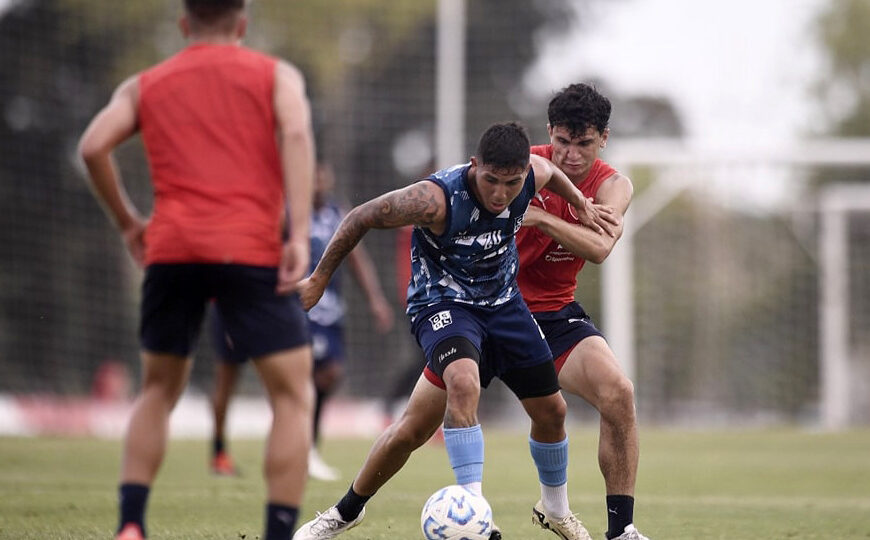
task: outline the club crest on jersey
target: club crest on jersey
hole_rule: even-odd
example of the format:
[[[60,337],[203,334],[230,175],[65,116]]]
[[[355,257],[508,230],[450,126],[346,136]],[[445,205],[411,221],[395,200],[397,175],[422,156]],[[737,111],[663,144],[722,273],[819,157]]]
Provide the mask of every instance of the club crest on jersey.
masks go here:
[[[449,310],[445,310],[437,313],[428,318],[433,328],[433,330],[437,331],[451,324],[452,324],[452,318]]]

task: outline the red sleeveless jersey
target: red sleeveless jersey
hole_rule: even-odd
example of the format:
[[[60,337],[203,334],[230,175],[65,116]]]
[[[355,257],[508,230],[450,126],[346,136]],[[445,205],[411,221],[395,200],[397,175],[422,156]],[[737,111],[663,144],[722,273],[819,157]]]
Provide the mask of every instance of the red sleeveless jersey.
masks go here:
[[[243,47],[231,45],[193,45],[139,75],[139,122],[154,185],[154,210],[145,234],[146,263],[229,263],[276,267],[280,262],[281,238],[285,201],[280,159],[275,136],[277,123],[272,109],[276,59]]]
[[[575,256],[557,242],[535,227],[522,227],[515,237],[519,253],[520,265],[517,279],[521,294],[532,312],[557,311],[574,300],[574,295],[577,284],[577,275],[585,263],[585,259]],[[531,204],[542,208],[548,212],[572,224],[580,224],[575,212],[564,199],[546,189],[542,189]],[[601,184],[617,171],[599,158],[593,165],[588,175],[578,187],[587,198],[594,198]],[[550,159],[552,155],[552,145],[531,146],[531,153]]]

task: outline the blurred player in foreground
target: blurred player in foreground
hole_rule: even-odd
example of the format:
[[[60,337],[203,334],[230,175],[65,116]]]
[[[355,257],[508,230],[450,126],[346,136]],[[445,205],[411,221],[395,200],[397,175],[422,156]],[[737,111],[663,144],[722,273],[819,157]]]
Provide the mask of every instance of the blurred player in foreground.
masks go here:
[[[340,472],[324,462],[317,449],[320,438],[321,414],[324,402],[336,390],[344,375],[345,350],[344,345],[344,324],[345,306],[342,296],[340,275],[335,275],[328,285],[320,302],[308,312],[313,347],[314,367],[313,375],[316,394],[313,424],[313,441],[308,460],[308,474],[313,478],[326,481],[334,481],[340,477]],[[225,435],[227,408],[245,358],[240,356],[227,336],[220,315],[215,313],[213,339],[220,360],[216,372],[216,381],[212,399],[214,418],[212,472],[222,475],[237,475],[236,468],[226,448]],[[335,175],[332,166],[321,160],[317,165],[311,226],[311,272],[316,266],[345,213],[342,207],[334,198]],[[351,272],[364,293],[376,331],[381,334],[391,331],[394,321],[393,312],[384,294],[370,256],[360,243],[348,256]]]
[[[517,253],[513,235],[520,229],[528,203],[545,184],[572,203],[585,224],[597,230],[612,226],[607,220],[609,209],[593,206],[557,167],[543,158],[529,155],[529,140],[522,126],[511,123],[493,125],[481,136],[476,154],[469,163],[438,171],[425,180],[383,195],[352,210],[342,223],[313,274],[299,285],[304,307],[311,307],[319,298],[329,278],[344,257],[369,229],[414,225],[411,254],[413,277],[408,289],[408,311],[414,333],[428,360],[404,416],[421,414],[424,438],[406,454],[380,459],[378,448],[390,442],[389,429],[376,443],[363,470],[339,503],[297,530],[294,540],[331,538],[358,524],[364,518],[364,505],[373,493],[406,462],[409,453],[432,435],[443,417],[445,446],[458,484],[482,495],[484,443],[476,412],[481,390],[497,375],[516,394],[531,419],[530,448],[544,492],[565,512],[560,524],[564,538],[583,539],[589,536],[568,508],[567,475],[568,441],[564,426],[566,405],[559,391],[551,353],[516,287]]]
[[[646,540],[633,525],[634,494],[639,454],[637,425],[633,385],[623,372],[613,352],[582,307],[574,300],[578,274],[587,260],[597,263],[604,262],[623,232],[622,220],[632,197],[633,189],[630,180],[598,158],[609,137],[610,101],[588,84],[574,84],[560,91],[550,102],[548,108],[548,128],[551,144],[532,147],[532,153],[551,159],[588,198],[612,208],[620,223],[612,237],[582,226],[574,210],[565,201],[548,190],[542,190],[527,210],[523,228],[517,235],[520,264],[518,282],[523,296],[543,332],[552,351],[562,390],[579,396],[595,407],[600,413],[599,465],[605,481],[608,525],[607,539]],[[552,520],[546,510],[536,506],[533,512],[534,519],[544,528]]]
[[[645,540],[633,525],[633,499],[638,461],[638,442],[633,386],[621,370],[615,357],[601,335],[574,299],[577,275],[585,258],[597,263],[607,257],[622,233],[622,219],[632,196],[631,181],[599,159],[599,153],[606,144],[611,106],[608,99],[589,86],[580,84],[568,87],[554,96],[548,108],[550,145],[533,147],[532,152],[550,157],[587,196],[612,208],[618,225],[612,228],[612,235],[582,225],[577,214],[568,203],[546,190],[540,192],[526,213],[524,225],[517,238],[520,262],[518,279],[523,296],[527,299],[555,357],[561,389],[585,398],[601,412],[599,460],[607,491],[608,538],[623,540]],[[441,422],[436,403],[445,404],[444,396],[432,391],[431,385],[420,379],[403,416],[379,437],[349,491],[337,505],[344,521],[349,522],[361,514],[362,505],[402,467],[412,452],[426,442]],[[563,537],[557,525],[568,507],[556,504],[542,490],[542,501],[533,508],[533,521]],[[337,524],[331,534],[313,535],[305,538],[333,538],[344,530]]]
[[[118,228],[135,262],[145,266],[140,327],[143,385],[133,409],[124,444],[119,493],[118,540],[137,540],[146,536],[145,510],[149,492],[166,451],[169,416],[186,385],[192,363],[191,352],[209,299],[213,297],[236,347],[253,360],[268,394],[274,417],[265,453],[264,471],[268,494],[265,516],[265,540],[286,540],[292,533],[304,491],[310,436],[312,359],[307,321],[296,294],[291,294],[308,268],[311,203],[314,163],[309,105],[302,76],[292,65],[240,46],[246,29],[245,0],[186,0],[180,27],[189,45],[173,57],[124,81],[79,141],[80,152],[88,168],[94,193]],[[138,131],[142,133],[155,192],[154,213],[147,222],[130,202],[112,158],[113,149]],[[289,240],[282,242],[285,208],[289,208]]]

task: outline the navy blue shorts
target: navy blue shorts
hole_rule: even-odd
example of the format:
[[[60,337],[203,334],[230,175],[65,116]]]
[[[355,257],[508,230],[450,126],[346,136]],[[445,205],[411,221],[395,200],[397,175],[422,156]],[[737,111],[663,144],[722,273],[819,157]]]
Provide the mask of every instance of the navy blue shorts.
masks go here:
[[[309,321],[312,338],[312,349],[315,365],[315,369],[335,362],[342,362],[344,358],[343,327],[339,324],[325,326]]]
[[[461,337],[470,341],[480,353],[480,371],[481,386],[486,387],[494,377],[505,379],[505,375],[512,371],[519,371],[545,364],[552,364],[552,356],[542,333],[521,297],[518,295],[507,303],[493,307],[484,307],[452,302],[443,302],[427,308],[416,314],[412,323],[412,331],[425,354],[427,377],[432,380],[430,373],[439,373],[432,353],[441,342],[448,338]],[[533,389],[524,389],[523,395],[545,395],[558,391],[557,387],[542,389],[540,394]]]
[[[142,288],[140,338],[143,349],[157,353],[166,353],[189,356],[199,335],[207,304],[212,298],[225,326],[225,334],[233,345],[233,350],[245,358],[255,358],[268,354],[309,344],[310,340],[307,318],[297,295],[284,296],[276,294],[277,269],[273,267],[221,264],[152,264],[147,267]]]
[[[557,311],[532,313],[543,332],[556,364],[556,370],[560,370],[569,352],[581,341],[587,337],[596,336],[604,337],[602,333],[598,330],[580,304],[574,301]]]

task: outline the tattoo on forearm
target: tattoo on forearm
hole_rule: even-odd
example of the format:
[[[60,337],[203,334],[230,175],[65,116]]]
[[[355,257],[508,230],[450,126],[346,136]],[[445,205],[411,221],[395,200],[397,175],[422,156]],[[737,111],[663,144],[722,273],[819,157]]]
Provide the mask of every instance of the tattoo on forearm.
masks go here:
[[[352,250],[370,228],[384,229],[395,228],[407,225],[431,226],[438,219],[440,203],[430,190],[417,183],[407,188],[388,193],[361,205],[347,214],[329,244],[315,271],[330,277],[340,263]]]

